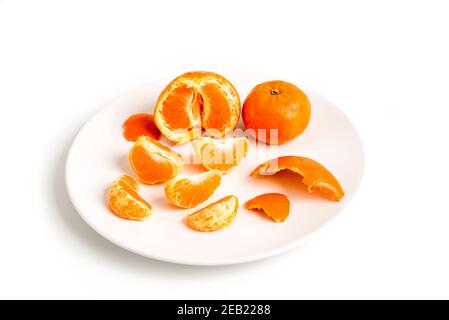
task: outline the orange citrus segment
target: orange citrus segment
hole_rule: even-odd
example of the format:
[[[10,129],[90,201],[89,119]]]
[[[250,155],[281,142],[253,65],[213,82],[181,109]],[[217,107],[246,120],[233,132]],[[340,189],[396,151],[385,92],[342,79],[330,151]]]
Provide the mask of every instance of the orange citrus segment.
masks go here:
[[[224,89],[216,84],[205,84],[201,89],[201,93],[204,100],[204,105],[208,107],[204,109],[202,116],[202,122],[204,129],[216,130],[220,132],[225,131],[230,119],[233,117],[233,110],[229,108],[229,99],[224,91]],[[218,136],[222,136],[219,134],[218,132]]]
[[[126,140],[131,141],[136,141],[137,138],[142,135],[148,136],[153,139],[158,140],[160,136],[160,131],[156,126],[154,122],[153,115],[147,114],[134,114],[127,119],[124,123],[123,128],[124,126],[124,136]]]
[[[132,169],[142,183],[149,184],[153,184],[169,180],[176,176],[179,173],[183,166],[183,157],[180,155],[161,143],[145,136],[140,136],[136,141],[129,154],[129,161]]]
[[[233,221],[238,211],[238,200],[235,196],[231,195],[223,198],[207,206],[206,207],[187,216],[187,222],[188,226],[194,230],[203,232],[207,232],[216,231],[226,227],[230,225]]]
[[[255,209],[263,211],[266,215],[272,219],[277,222],[281,222],[285,221],[289,214],[290,208],[290,202],[287,197],[283,194],[277,193],[268,193],[257,196],[246,203],[246,208],[251,209]]]
[[[143,220],[152,213],[152,206],[141,197],[138,193],[138,184],[133,178],[127,175],[123,175],[118,179],[113,182],[109,190],[108,197],[108,203],[113,213],[122,218],[132,220]]]
[[[262,175],[271,175],[283,170],[289,170],[302,176],[304,184],[308,187],[308,191],[311,192],[317,191],[327,198],[334,201],[339,201],[344,196],[344,192],[340,184],[333,174],[322,165],[316,161],[308,158],[295,156],[285,156],[267,161],[258,166],[251,174],[251,176]]]
[[[215,191],[221,183],[221,174],[215,170],[190,177],[177,177],[167,183],[165,190],[167,198],[176,206],[183,208],[192,208],[197,206],[207,200]]]
[[[170,130],[185,129],[191,129],[197,126],[201,127],[200,117],[201,98],[193,88],[184,85],[173,89],[173,91],[169,92],[162,104],[161,110],[162,116]]]
[[[236,127],[240,114],[240,100],[237,92],[233,85],[225,78],[217,74],[210,72],[188,72],[178,77],[168,84],[159,97],[155,107],[155,122],[160,131],[170,140],[177,143],[185,143],[192,140],[197,137],[201,136],[201,129],[211,130],[209,135],[215,137],[221,137]]]
[[[236,138],[231,138],[219,140],[206,137],[203,137],[192,142],[196,155],[204,167],[210,170],[218,170],[224,173],[229,172],[234,167],[238,165],[246,156],[248,149],[248,140],[246,137]]]

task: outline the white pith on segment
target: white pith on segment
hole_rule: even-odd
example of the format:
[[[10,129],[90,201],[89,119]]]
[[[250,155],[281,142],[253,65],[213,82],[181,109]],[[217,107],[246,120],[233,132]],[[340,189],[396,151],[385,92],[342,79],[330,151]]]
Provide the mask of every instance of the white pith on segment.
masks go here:
[[[108,195],[109,199],[114,198],[117,200],[112,204],[110,203],[111,210],[118,216],[132,220],[137,220],[142,221],[147,217],[152,214],[152,209],[151,205],[147,205],[143,203],[138,199],[131,195],[120,183],[121,182],[125,184],[132,189],[137,193],[139,188],[138,184],[132,185],[127,181],[122,179],[123,176],[114,181],[109,189]],[[144,211],[149,213],[145,216],[139,217],[133,216],[129,214],[129,207],[133,205],[133,204],[144,210]]]
[[[204,159],[204,156],[205,148],[216,148],[219,155],[220,154],[229,154],[235,162],[229,163],[213,163],[216,164],[233,164],[229,169],[224,171],[223,173],[230,171],[233,167],[239,165],[242,160],[246,157],[249,142],[247,137],[240,137],[224,139],[215,139],[207,137],[203,137],[192,142],[194,150],[197,156],[203,165],[210,170],[215,169],[209,166],[212,164],[207,163],[207,160],[213,160],[211,159]]]
[[[153,160],[158,161],[156,156],[160,156],[162,158],[168,159],[172,161],[177,165],[181,166],[183,165],[183,161],[180,155],[178,155],[163,149],[158,146],[157,145],[150,142],[145,139],[140,139],[139,137],[138,142],[143,144],[145,146],[145,150],[152,156]]]
[[[230,225],[234,220],[238,210],[238,200],[235,196],[231,196],[225,201],[221,201],[227,197],[220,200],[200,210],[188,215],[187,220],[189,227],[196,231],[205,232],[210,232],[219,230],[224,228]]]
[[[132,202],[137,205],[141,208],[150,212],[149,215],[152,213],[152,208],[150,208],[145,205],[135,198],[133,197],[121,186],[117,183],[110,188],[110,197],[111,197],[115,196],[118,202],[116,202],[115,206],[122,208],[126,208],[129,204],[129,202]],[[142,220],[145,218],[138,219],[135,217],[130,216],[127,212],[127,210],[121,210],[121,214],[125,215],[128,219],[135,220]]]

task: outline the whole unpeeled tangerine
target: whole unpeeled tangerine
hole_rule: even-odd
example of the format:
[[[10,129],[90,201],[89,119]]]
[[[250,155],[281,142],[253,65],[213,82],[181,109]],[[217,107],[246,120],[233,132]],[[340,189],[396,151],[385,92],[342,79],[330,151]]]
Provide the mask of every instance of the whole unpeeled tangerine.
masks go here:
[[[261,83],[256,86],[249,94],[244,103],[242,113],[245,126],[255,138],[260,141],[270,144],[282,144],[300,135],[307,128],[311,114],[311,107],[310,102],[307,96],[301,89],[290,83],[278,80]]]

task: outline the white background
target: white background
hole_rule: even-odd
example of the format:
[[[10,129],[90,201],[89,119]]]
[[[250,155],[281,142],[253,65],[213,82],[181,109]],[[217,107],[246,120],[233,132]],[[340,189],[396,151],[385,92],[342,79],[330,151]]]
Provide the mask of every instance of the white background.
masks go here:
[[[1,141],[0,226],[0,298],[268,298],[449,298],[449,212],[447,202],[449,191],[448,123],[449,115],[449,5],[444,1],[158,1],[0,1],[0,137]],[[364,142],[366,154],[366,171],[359,193],[341,215],[307,245],[276,257],[249,264],[212,268],[179,266],[153,261],[127,252],[109,243],[94,232],[81,220],[67,198],[63,174],[66,153],[77,131],[94,112],[112,100],[155,79],[174,76],[189,70],[212,70],[226,75],[226,70],[255,71],[274,75],[278,78],[295,77],[311,88],[323,94],[340,106],[356,125]]]

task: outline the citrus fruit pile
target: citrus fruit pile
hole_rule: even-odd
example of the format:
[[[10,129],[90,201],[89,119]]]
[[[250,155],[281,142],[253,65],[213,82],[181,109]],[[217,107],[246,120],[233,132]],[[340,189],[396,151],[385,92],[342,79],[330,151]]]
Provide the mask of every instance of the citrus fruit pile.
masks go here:
[[[109,189],[108,198],[109,208],[119,217],[131,220],[143,220],[152,214],[154,208],[139,195],[139,182],[148,185],[166,183],[164,190],[168,203],[177,208],[192,209],[207,201],[218,189],[224,176],[243,161],[248,153],[250,141],[247,137],[227,137],[237,126],[241,111],[240,99],[237,90],[226,78],[211,72],[189,72],[181,75],[168,84],[158,97],[153,114],[136,114],[128,118],[123,124],[125,140],[134,142],[128,157],[130,166],[137,179],[125,174],[113,182]],[[270,81],[256,85],[243,103],[242,115],[247,134],[256,139],[253,143],[282,144],[298,137],[307,128],[311,115],[311,104],[306,94],[293,84],[283,81]],[[308,191],[337,202],[345,195],[341,185],[332,173],[315,160],[297,155],[283,155],[260,164],[247,176],[273,175],[280,171],[288,170],[298,175]],[[236,195],[229,195],[187,215],[186,221],[191,230],[207,232],[220,230],[232,224],[239,210],[239,202]],[[290,202],[286,194],[268,192],[248,200],[245,205],[247,209],[256,210],[275,222],[284,222],[290,214]],[[174,144],[191,143],[196,157],[207,172],[193,175],[181,175],[185,158],[158,140],[161,134]]]

